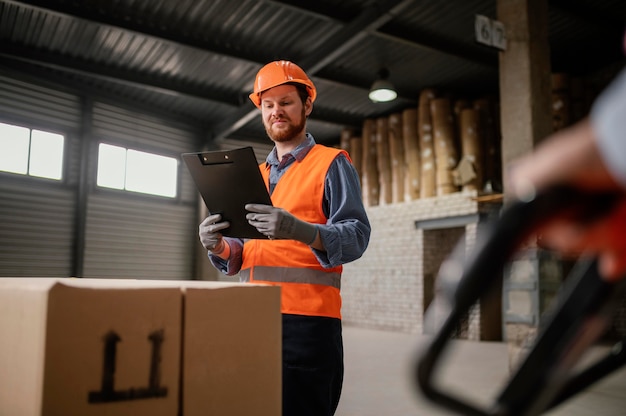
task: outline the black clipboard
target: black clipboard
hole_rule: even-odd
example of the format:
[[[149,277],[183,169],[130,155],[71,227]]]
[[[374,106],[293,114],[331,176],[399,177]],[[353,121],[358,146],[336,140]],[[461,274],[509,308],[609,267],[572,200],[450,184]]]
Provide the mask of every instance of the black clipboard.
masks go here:
[[[246,147],[223,151],[212,151],[181,154],[208,209],[209,214],[221,214],[223,220],[230,222],[230,227],[221,231],[224,236],[242,238],[255,239],[268,238],[247,222],[245,205],[249,203],[272,205],[270,197],[260,171],[258,163],[252,147]]]

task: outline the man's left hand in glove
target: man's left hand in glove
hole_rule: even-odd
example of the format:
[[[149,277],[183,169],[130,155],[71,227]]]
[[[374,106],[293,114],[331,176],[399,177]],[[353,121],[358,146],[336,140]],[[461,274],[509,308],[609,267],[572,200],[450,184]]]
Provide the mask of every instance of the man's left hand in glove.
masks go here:
[[[318,237],[318,231],[316,225],[300,220],[285,210],[284,209],[262,204],[246,204],[245,209],[250,212],[246,216],[247,221],[260,232],[271,239],[289,239],[296,240],[319,249],[323,249]]]

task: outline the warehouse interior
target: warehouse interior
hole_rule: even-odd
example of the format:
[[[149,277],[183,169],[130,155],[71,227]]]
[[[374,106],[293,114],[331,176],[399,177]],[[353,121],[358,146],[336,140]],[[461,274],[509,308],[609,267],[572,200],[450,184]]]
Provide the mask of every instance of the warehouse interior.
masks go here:
[[[372,226],[371,244],[363,258],[345,266],[342,285],[344,324],[356,328],[407,335],[424,335],[424,315],[434,296],[434,279],[443,260],[460,242],[471,249],[483,223],[495,217],[507,199],[502,180],[509,162],[534,148],[544,137],[585,117],[595,98],[623,67],[626,4],[621,0],[481,0],[434,2],[419,0],[183,0],[175,2],[160,0],[79,1],[57,0],[0,0],[0,124],[63,136],[62,165],[57,179],[0,170],[0,277],[69,277],[164,280],[237,281],[214,271],[198,241],[197,226],[207,213],[180,153],[252,146],[260,162],[273,147],[249,98],[256,72],[266,63],[278,59],[291,60],[306,70],[319,94],[306,126],[318,143],[347,149],[360,176],[363,196]],[[462,341],[508,343],[511,361],[521,353],[526,337],[533,334],[571,265],[536,247],[512,263],[496,299],[481,299],[454,336]],[[103,145],[176,159],[172,195],[162,196],[99,184],[99,156]],[[431,122],[447,134],[447,150],[432,148],[427,156],[423,127]],[[381,78],[393,84],[398,97],[390,102],[373,102],[368,96],[373,83]],[[607,338],[617,338],[626,334],[626,308],[622,308]],[[481,39],[487,23],[489,35]]]

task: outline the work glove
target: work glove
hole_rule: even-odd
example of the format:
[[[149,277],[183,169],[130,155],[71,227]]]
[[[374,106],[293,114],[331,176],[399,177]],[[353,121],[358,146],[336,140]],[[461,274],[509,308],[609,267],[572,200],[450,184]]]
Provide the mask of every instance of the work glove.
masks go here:
[[[305,244],[310,245],[314,242],[317,236],[317,229],[315,225],[298,219],[284,209],[262,204],[246,204],[245,209],[251,212],[245,215],[248,222],[264,235],[271,239],[290,239],[299,241]]]
[[[221,214],[214,214],[208,216],[199,226],[199,235],[200,241],[204,248],[210,251],[219,253],[223,250],[224,246],[223,236],[219,231],[229,227],[230,223],[226,221],[220,222],[221,218]]]

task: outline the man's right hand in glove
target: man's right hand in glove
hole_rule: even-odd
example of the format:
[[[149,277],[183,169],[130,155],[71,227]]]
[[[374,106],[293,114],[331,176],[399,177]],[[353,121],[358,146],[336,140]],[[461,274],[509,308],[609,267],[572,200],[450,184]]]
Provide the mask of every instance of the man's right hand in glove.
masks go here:
[[[224,249],[225,243],[222,235],[219,231],[227,228],[230,226],[230,222],[224,221],[220,222],[221,218],[221,214],[214,214],[208,216],[199,226],[199,235],[200,241],[203,247],[214,254],[220,254]]]

